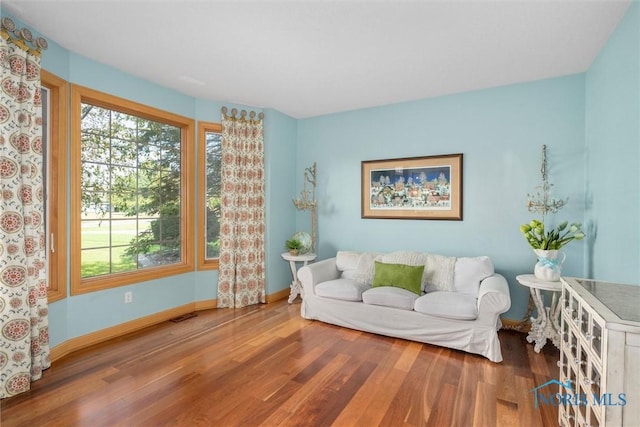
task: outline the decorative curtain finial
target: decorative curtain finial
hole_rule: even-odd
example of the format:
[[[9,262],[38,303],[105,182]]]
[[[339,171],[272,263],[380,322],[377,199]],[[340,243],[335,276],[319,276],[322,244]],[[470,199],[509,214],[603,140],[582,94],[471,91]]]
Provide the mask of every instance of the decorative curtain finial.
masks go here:
[[[40,50],[46,50],[48,47],[48,43],[46,39],[42,37],[33,38],[32,32],[27,28],[18,29],[12,19],[8,17],[1,18],[2,36],[6,39],[10,38],[20,45],[25,50],[30,50],[29,44],[33,45],[33,51],[40,55]]]
[[[229,111],[226,106],[222,106],[221,110],[223,117],[229,120],[233,120],[244,121],[248,119],[246,119],[247,113],[249,116],[249,121],[254,121],[257,114],[258,120],[263,120],[265,114],[261,112],[256,114],[257,113],[251,110],[248,114],[246,110],[240,110],[240,115],[241,116],[237,117],[238,111],[236,108],[232,108],[229,115]]]

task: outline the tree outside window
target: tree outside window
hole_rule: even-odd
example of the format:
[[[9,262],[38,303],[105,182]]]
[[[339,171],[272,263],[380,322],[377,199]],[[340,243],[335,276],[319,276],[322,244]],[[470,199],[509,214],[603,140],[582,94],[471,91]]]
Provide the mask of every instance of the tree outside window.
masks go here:
[[[81,149],[82,229],[82,278],[180,262],[180,128],[89,104],[83,103],[81,127],[82,143]]]
[[[72,267],[76,280],[82,284],[75,290],[80,292],[119,285],[161,276],[163,271],[173,274],[189,268],[191,251],[183,243],[190,210],[186,205],[192,181],[184,175],[192,169],[184,166],[191,163],[186,141],[193,122],[150,108],[82,88],[73,88],[80,93],[80,101],[76,108],[79,137],[72,143],[80,170],[74,174],[78,183],[74,186],[79,201],[74,206],[74,231],[79,237],[75,239],[80,258]]]
[[[221,134],[222,130],[220,124],[200,122],[198,134],[199,146],[199,193],[201,200],[199,229],[202,230],[198,245],[199,253],[199,269],[210,269],[217,268],[220,251],[220,208],[221,186]]]

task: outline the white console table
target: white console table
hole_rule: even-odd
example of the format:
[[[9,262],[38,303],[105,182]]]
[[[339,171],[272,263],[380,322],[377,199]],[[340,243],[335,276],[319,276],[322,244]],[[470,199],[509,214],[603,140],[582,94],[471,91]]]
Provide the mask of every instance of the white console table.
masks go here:
[[[287,252],[281,254],[283,259],[289,262],[293,280],[290,286],[290,295],[288,301],[289,304],[291,304],[299,294],[303,299],[304,297],[302,287],[297,277],[297,269],[296,262],[303,262],[303,266],[307,265],[307,263],[314,260],[318,256],[314,253],[309,253],[298,255],[292,255]]]
[[[559,380],[564,384],[569,383],[572,395],[581,397],[579,401],[567,399],[558,406],[559,425],[567,427],[589,426],[638,427],[640,419],[640,286],[618,284],[584,279],[562,278],[561,319],[561,334],[562,338],[559,365]],[[568,392],[560,389],[559,393]]]
[[[560,316],[561,308],[558,303],[559,299],[559,294],[562,289],[561,282],[550,282],[539,279],[532,274],[516,276],[516,280],[522,285],[530,288],[531,297],[535,304],[538,314],[536,318],[531,318],[531,328],[526,339],[530,343],[535,342],[534,351],[539,353],[549,339],[558,349],[560,346]],[[540,291],[548,291],[553,292],[550,306],[545,306],[544,298]]]

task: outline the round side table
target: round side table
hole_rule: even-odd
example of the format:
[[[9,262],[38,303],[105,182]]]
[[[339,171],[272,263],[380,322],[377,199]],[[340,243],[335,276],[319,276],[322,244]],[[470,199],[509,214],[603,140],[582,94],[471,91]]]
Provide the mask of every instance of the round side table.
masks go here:
[[[289,262],[293,280],[290,286],[290,295],[288,299],[288,303],[291,304],[299,294],[304,299],[303,290],[301,284],[297,277],[297,269],[296,262],[303,262],[303,266],[306,266],[309,262],[314,260],[318,256],[314,253],[309,253],[298,255],[292,255],[287,252],[281,254],[283,259]]]
[[[560,315],[561,307],[559,303],[558,293],[562,290],[561,282],[550,282],[539,279],[532,274],[516,276],[516,280],[522,285],[530,288],[531,296],[537,309],[538,314],[536,318],[531,317],[531,329],[528,334],[527,339],[529,343],[535,342],[534,351],[539,353],[549,339],[558,349],[560,344],[560,323],[559,319]],[[548,291],[552,292],[552,298],[551,305],[546,307],[544,303],[544,298],[540,291]]]

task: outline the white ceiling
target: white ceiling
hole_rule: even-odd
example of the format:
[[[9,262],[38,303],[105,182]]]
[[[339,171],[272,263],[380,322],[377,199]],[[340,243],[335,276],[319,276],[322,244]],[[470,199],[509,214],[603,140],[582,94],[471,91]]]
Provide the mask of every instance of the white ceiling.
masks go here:
[[[594,0],[413,1],[407,0],[365,1],[313,0],[290,1],[140,0],[3,0],[2,8],[47,38],[69,50],[193,97],[278,110],[295,118],[302,118],[553,77],[586,71],[629,6],[630,1]]]

